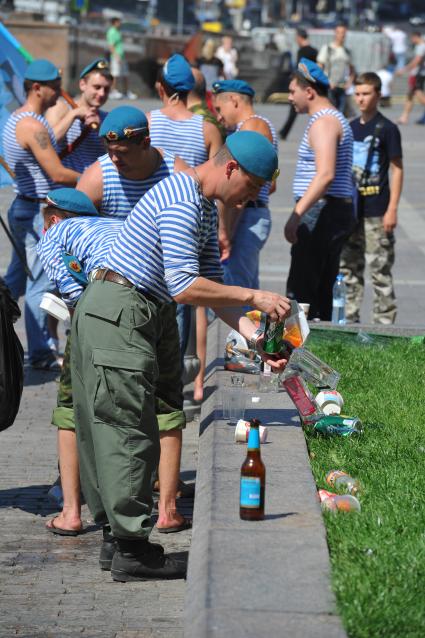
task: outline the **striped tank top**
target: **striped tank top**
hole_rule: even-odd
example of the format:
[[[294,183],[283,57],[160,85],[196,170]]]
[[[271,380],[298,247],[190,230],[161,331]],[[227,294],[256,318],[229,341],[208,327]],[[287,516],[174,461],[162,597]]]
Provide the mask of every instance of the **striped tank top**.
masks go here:
[[[237,124],[236,131],[239,131],[244,124],[249,120],[253,118],[257,118],[263,120],[268,126],[270,130],[272,137],[272,141],[274,149],[278,154],[278,139],[276,131],[272,123],[266,118],[260,115],[255,114],[242,121]],[[270,181],[261,188],[257,199],[266,204],[268,204],[269,200],[269,194],[271,186]]]
[[[90,131],[72,153],[64,157],[62,161],[63,165],[80,173],[84,172],[85,169],[96,161],[101,156],[105,154],[105,145],[103,138],[99,137],[97,130],[90,129]],[[59,146],[61,150],[69,144],[72,144],[81,134],[85,127],[83,122],[77,118],[67,132],[64,138],[61,142]],[[98,112],[101,123],[105,119],[107,112],[103,111]]]
[[[46,129],[53,147],[57,152],[57,146],[55,137],[52,129],[44,116],[29,111],[18,113],[12,113],[6,123],[3,133],[3,146],[6,161],[15,174],[14,187],[15,193],[35,198],[44,198],[53,185],[53,182],[37,161],[32,152],[23,148],[18,142],[16,138],[16,126],[18,122],[27,117],[32,117],[41,123]]]
[[[208,152],[205,144],[203,128],[203,117],[196,114],[185,120],[174,120],[163,114],[161,110],[153,110],[150,115],[150,127],[149,127],[151,143],[154,147],[161,148],[180,157],[190,166],[197,166],[208,160]]]
[[[353,192],[352,177],[353,139],[351,128],[347,120],[340,112],[330,107],[319,110],[310,117],[299,148],[298,154],[298,158],[293,186],[293,191],[295,200],[303,196],[316,173],[315,157],[314,152],[309,143],[308,136],[310,128],[319,118],[327,115],[331,115],[337,118],[341,123],[343,134],[338,146],[336,162],[335,177],[326,193],[335,197],[351,197]]]
[[[219,255],[217,231],[217,210],[214,203],[204,197],[196,181],[184,172],[174,174],[155,185],[139,202],[125,221],[122,229],[104,262],[104,267],[114,270],[128,279],[141,291],[149,292],[162,301],[168,301],[191,285],[198,276],[222,279],[222,271]]]
[[[175,158],[172,154],[164,152],[163,160],[156,172],[149,177],[143,180],[137,180],[129,179],[120,174],[110,158],[108,154],[102,155],[98,160],[101,166],[103,183],[103,194],[100,213],[106,216],[112,216],[116,218],[125,218],[130,212],[145,193],[158,182],[172,174],[174,170],[174,166]]]

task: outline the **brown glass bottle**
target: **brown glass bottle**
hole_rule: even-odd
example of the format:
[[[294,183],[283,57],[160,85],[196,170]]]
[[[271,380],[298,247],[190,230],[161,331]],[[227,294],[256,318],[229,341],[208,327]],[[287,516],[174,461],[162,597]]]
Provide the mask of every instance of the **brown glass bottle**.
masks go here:
[[[266,470],[261,458],[259,428],[260,422],[257,418],[250,421],[250,428],[247,449],[247,456],[241,468],[240,489],[240,518],[244,520],[262,520],[264,517],[265,493],[265,484]]]

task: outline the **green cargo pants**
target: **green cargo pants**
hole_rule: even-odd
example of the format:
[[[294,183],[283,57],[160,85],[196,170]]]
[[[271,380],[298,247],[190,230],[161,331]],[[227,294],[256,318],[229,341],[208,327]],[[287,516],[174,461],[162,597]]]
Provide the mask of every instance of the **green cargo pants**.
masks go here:
[[[177,328],[175,314],[175,303],[162,304],[160,312],[164,327],[163,334],[160,341],[157,345],[157,353],[159,372],[156,388],[155,406],[160,431],[166,431],[185,428],[186,422],[182,406],[183,401],[182,396],[181,369],[177,367],[169,365],[169,359],[179,354],[180,350],[176,350],[175,335]],[[60,429],[75,430],[70,360],[71,346],[71,335],[67,338],[59,384],[57,398],[57,405],[52,412],[52,424]]]
[[[109,522],[114,537],[131,539],[147,537],[152,529],[151,517],[152,499],[151,478],[159,460],[159,435],[155,391],[160,403],[174,408],[174,412],[180,414],[182,406],[181,382],[169,388],[165,374],[163,384],[157,382],[159,366],[168,372],[168,378],[181,378],[177,325],[163,319],[173,304],[162,304],[147,299],[136,290],[105,281],[93,281],[80,298],[72,323],[71,359],[75,419],[83,492],[96,523]]]

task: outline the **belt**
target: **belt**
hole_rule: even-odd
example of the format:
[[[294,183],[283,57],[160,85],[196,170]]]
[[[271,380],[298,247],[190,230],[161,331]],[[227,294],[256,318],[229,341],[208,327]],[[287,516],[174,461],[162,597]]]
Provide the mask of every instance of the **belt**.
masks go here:
[[[252,201],[248,201],[245,205],[245,208],[267,208],[268,206],[267,202],[260,200],[254,200],[256,201],[250,200]]]
[[[350,197],[338,197],[330,195],[326,195],[325,194],[324,199],[331,202],[350,204],[352,204],[354,200]]]
[[[34,203],[41,203],[45,202],[45,198],[40,198],[27,196],[22,194],[18,194],[17,197],[17,198]]]
[[[148,300],[153,302],[157,304],[162,303],[152,295],[142,290],[138,289],[131,281],[119,274],[111,270],[107,269],[97,269],[90,277],[90,281],[100,280],[115,283],[124,286],[128,288],[134,288]]]

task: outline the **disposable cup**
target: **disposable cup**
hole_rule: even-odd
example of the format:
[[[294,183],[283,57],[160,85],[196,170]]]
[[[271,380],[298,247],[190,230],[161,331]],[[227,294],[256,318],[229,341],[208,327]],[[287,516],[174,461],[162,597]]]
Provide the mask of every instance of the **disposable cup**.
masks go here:
[[[223,419],[231,423],[236,423],[239,419],[243,419],[245,411],[246,400],[246,396],[242,387],[226,387],[222,389],[222,415]]]
[[[250,428],[250,423],[241,419],[236,423],[235,434],[235,442],[247,442],[249,434]],[[259,428],[260,442],[265,443],[267,439],[268,432],[268,428],[260,425]]]
[[[308,316],[310,308],[310,304],[308,303],[298,303],[299,306],[303,311],[306,317],[307,319],[308,317]]]
[[[344,403],[341,395],[338,391],[334,390],[325,390],[320,392],[319,392],[315,398],[315,400],[318,406],[325,415],[340,414]]]
[[[70,319],[70,314],[68,308],[63,300],[55,295],[51,293],[45,292],[40,303],[40,307],[48,313],[59,320],[65,321]]]

